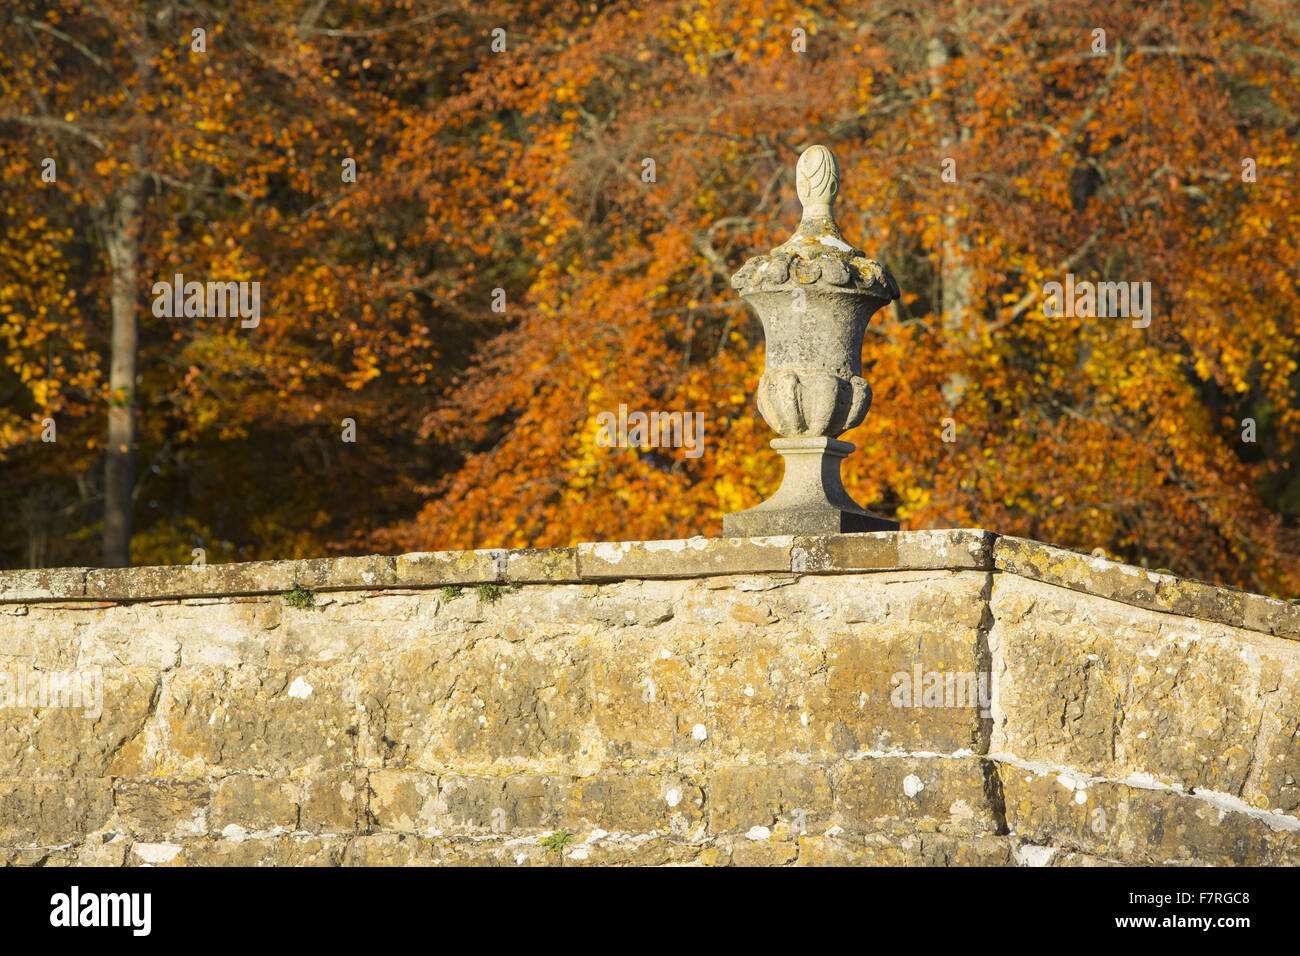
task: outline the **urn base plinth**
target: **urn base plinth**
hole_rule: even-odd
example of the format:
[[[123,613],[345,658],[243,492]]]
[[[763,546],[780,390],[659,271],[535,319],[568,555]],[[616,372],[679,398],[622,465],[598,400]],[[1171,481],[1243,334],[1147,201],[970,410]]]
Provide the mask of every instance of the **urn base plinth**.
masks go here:
[[[770,446],[783,456],[785,470],[781,486],[773,496],[753,508],[723,516],[723,530],[726,537],[745,537],[847,533],[899,530],[898,522],[871,514],[854,502],[843,486],[840,473],[841,460],[855,449],[852,443],[824,437],[774,439]]]

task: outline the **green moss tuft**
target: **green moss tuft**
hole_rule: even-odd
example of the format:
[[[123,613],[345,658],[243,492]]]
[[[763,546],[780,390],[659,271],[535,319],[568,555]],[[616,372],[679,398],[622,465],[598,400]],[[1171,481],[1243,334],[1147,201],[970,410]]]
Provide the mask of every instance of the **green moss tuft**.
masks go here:
[[[302,609],[307,609],[315,606],[314,597],[314,593],[307,589],[297,585],[294,589],[284,594],[285,602],[292,607]]]

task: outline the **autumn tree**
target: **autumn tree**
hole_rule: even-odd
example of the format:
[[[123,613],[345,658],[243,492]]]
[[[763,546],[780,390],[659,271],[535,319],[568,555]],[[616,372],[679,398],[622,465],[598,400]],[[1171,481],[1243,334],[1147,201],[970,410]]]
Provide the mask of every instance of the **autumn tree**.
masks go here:
[[[197,3],[106,2],[18,3],[3,28],[0,114],[12,227],[7,233],[2,330],[12,344],[1,385],[10,392],[0,445],[16,487],[29,489],[5,520],[59,528],[57,514],[74,513],[84,522],[102,513],[104,564],[128,564],[133,515],[143,560],[189,560],[189,544],[204,545],[217,557],[315,553],[356,522],[374,523],[355,503],[406,478],[384,450],[379,422],[401,414],[402,386],[437,378],[433,360],[445,343],[459,343],[454,321],[437,322],[426,287],[431,249],[395,257],[405,210],[371,216],[377,181],[402,178],[396,135],[409,124],[403,101],[436,94],[465,58],[463,33],[443,38],[431,28],[455,17],[426,5],[422,12],[375,1],[332,12],[326,4],[260,3],[229,10]],[[230,316],[155,316],[153,285],[179,273],[193,280],[259,282],[263,317],[253,328]],[[349,419],[372,429],[369,454],[355,454],[339,441],[340,424]],[[54,489],[73,477],[77,483],[43,508],[30,508],[39,489]],[[40,423],[54,414],[62,428],[57,446],[42,446]],[[47,549],[45,537],[27,560],[82,553],[74,545]],[[320,500],[312,472],[330,474],[339,499]],[[106,436],[88,426],[97,402],[107,420]],[[102,480],[89,469],[102,454]],[[383,389],[365,386],[388,373]]]

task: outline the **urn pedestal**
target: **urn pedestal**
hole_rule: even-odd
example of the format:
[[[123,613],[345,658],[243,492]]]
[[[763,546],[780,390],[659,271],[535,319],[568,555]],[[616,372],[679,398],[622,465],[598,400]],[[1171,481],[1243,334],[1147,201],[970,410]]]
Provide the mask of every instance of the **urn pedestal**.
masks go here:
[[[785,470],[781,486],[773,496],[756,507],[723,516],[725,536],[753,536],[898,530],[897,522],[871,514],[855,503],[842,484],[839,464],[855,447],[837,437],[862,422],[871,405],[872,389],[861,376],[861,347],[872,315],[899,295],[897,284],[884,267],[844,241],[831,213],[839,182],[836,162],[828,149],[816,145],[803,153],[797,167],[797,189],[805,212],[794,236],[769,254],[750,259],[732,278],[732,285],[758,314],[764,330],[766,357],[756,399],[764,420],[781,436],[770,444],[783,457]]]

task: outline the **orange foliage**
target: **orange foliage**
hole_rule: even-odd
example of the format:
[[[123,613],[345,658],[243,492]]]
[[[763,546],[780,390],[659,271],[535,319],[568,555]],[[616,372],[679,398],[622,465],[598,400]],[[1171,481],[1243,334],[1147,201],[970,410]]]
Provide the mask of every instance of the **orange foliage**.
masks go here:
[[[840,225],[849,240],[890,267],[905,295],[868,330],[863,369],[876,397],[844,472],[859,503],[914,528],[982,526],[1276,594],[1300,593],[1300,512],[1297,125],[1300,16],[1283,0],[1144,6],[1109,0],[1044,5],[751,2],[512,3],[470,10],[408,0],[333,3],[311,23],[289,2],[245,3],[212,29],[206,59],[188,52],[188,24],[171,24],[171,45],[150,33],[157,79],[134,109],[68,48],[57,76],[40,58],[68,45],[39,29],[0,36],[0,95],[8,228],[0,243],[0,394],[0,453],[22,468],[14,489],[93,469],[103,347],[104,263],[74,238],[126,162],[122,148],[86,151],[42,194],[36,165],[67,137],[4,120],[32,103],[17,75],[28,70],[53,111],[116,137],[122,116],[149,131],[155,185],[140,274],[263,279],[265,319],[253,335],[218,320],[154,320],[142,288],[142,458],[158,461],[163,492],[187,476],[187,503],[137,521],[158,555],[185,561],[194,535],[229,542],[229,555],[529,545],[721,533],[721,514],[756,504],[777,486],[780,464],[752,398],[764,355],[758,321],[728,285],[743,260],[786,239],[798,220],[792,169],[802,147],[827,143],[841,164]],[[1045,317],[1041,290],[1071,272],[1080,279],[1151,282],[1153,319]],[[599,447],[597,415],[631,409],[705,413],[704,450]],[[124,28],[67,2],[50,21],[125,72]],[[40,449],[37,422],[53,411],[70,419],[68,458]],[[343,416],[360,423],[357,446],[337,444]],[[357,183],[340,183],[339,160],[357,158]],[[1257,421],[1257,442],[1242,442],[1245,418]],[[491,50],[493,29],[505,29],[506,51]]]

